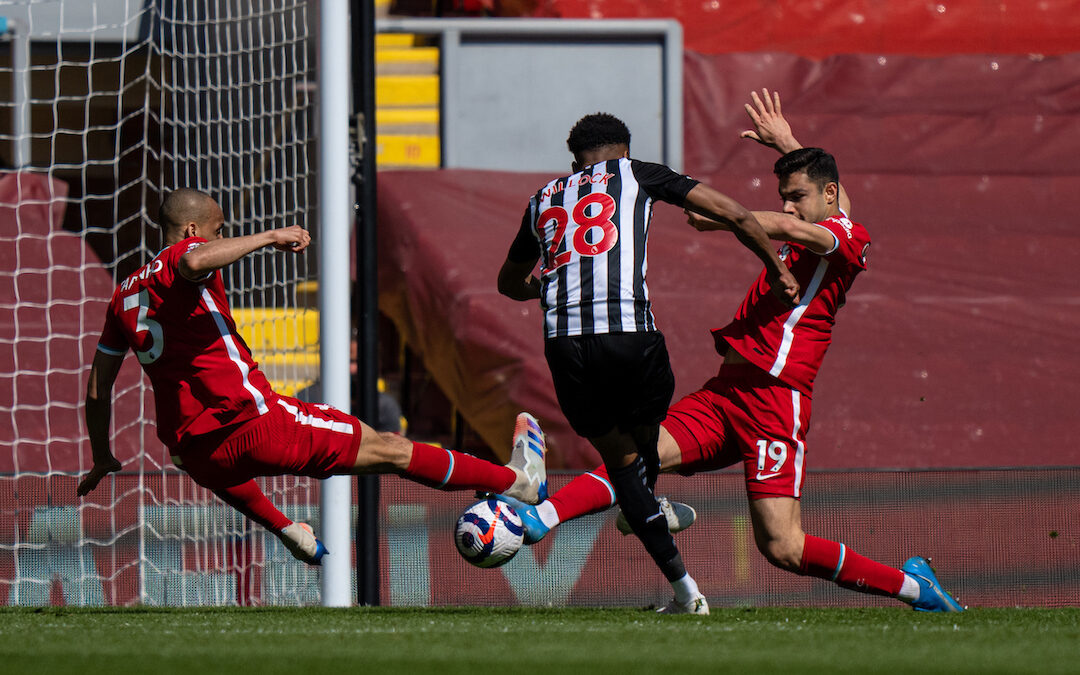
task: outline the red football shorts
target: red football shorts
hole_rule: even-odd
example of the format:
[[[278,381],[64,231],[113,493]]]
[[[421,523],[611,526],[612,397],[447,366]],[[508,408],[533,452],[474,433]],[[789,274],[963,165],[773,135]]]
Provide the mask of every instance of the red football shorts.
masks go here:
[[[198,483],[209,488],[226,487],[239,484],[258,476],[297,475],[322,479],[335,474],[348,473],[354,465],[362,437],[361,424],[356,418],[330,406],[306,403],[291,397],[280,396],[269,403],[270,411],[222,435],[207,435],[187,444],[173,460]]]
[[[689,474],[723,468],[742,461],[748,494],[751,499],[770,497],[789,497],[800,498],[804,476],[805,437],[810,421],[811,399],[750,364],[722,365],[719,373],[700,390],[685,397],[672,406],[662,424],[678,443],[683,459],[678,473]]]

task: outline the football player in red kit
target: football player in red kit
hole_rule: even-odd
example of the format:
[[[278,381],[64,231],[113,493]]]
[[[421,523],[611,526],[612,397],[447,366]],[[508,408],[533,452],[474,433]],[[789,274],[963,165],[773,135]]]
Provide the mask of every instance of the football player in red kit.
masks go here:
[[[296,558],[316,565],[325,551],[307,524],[292,522],[268,500],[256,484],[255,477],[288,474],[324,478],[334,474],[393,473],[439,489],[504,491],[525,502],[534,502],[546,492],[543,437],[533,417],[523,413],[518,418],[510,464],[498,465],[463,453],[410,441],[394,433],[378,432],[356,418],[330,406],[312,404],[275,393],[235,327],[219,269],[265,247],[295,254],[306,250],[312,238],[300,225],[232,238],[223,238],[224,214],[214,199],[203,192],[184,188],[170,193],[161,204],[159,219],[166,246],[153,260],[119,284],[108,306],[105,322],[90,372],[85,409],[94,465],[76,488],[80,497],[92,491],[103,477],[122,468],[110,447],[111,400],[115,380],[128,349],[134,351],[155,392],[157,435],[168,448],[175,464],[220,498],[278,536]]]
[[[752,212],[770,237],[784,242],[779,254],[803,289],[796,307],[784,306],[770,291],[763,272],[752,286],[729,325],[713,331],[716,348],[725,358],[718,374],[701,389],[673,404],[663,422],[658,445],[662,470],[686,475],[743,463],[756,546],[769,562],[784,570],[827,579],[851,590],[899,598],[921,611],[962,611],[962,607],[941,587],[925,559],[915,556],[898,570],[859,555],[842,544],[803,532],[800,505],[805,465],[805,435],[809,425],[813,382],[829,344],[835,318],[856,276],[866,268],[870,239],[865,227],[849,218],[850,202],[840,184],[834,158],[821,149],[801,147],[781,113],[779,94],[764,91],[745,107],[756,128],[740,134],[783,153],[775,165],[784,212]],[[616,502],[604,466],[583,475],[537,506],[522,505],[511,499],[526,523],[526,542],[536,542],[559,522],[611,507]],[[693,510],[675,503],[665,513],[672,531],[692,523]],[[689,222],[699,230],[727,229],[725,225],[688,211]]]

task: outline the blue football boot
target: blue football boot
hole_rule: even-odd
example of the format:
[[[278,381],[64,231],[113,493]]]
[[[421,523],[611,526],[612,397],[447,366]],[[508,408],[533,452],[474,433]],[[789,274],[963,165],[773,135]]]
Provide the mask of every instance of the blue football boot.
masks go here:
[[[953,597],[942,588],[933,570],[930,566],[928,560],[920,556],[913,556],[904,563],[900,570],[912,577],[918,582],[920,589],[920,597],[911,603],[912,607],[917,611],[930,612],[957,612],[964,611],[964,607],[959,604]]]
[[[530,545],[540,541],[550,531],[550,527],[544,524],[538,514],[536,507],[504,494],[495,495],[495,499],[507,504],[518,514],[522,521],[524,528],[524,544]]]

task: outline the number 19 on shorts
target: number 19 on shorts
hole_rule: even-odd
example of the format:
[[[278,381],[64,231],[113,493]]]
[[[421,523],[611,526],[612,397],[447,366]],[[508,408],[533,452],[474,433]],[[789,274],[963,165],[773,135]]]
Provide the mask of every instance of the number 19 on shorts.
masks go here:
[[[779,474],[787,458],[788,451],[786,443],[778,441],[769,441],[765,439],[761,439],[756,442],[758,451],[757,458],[757,479],[762,480]]]

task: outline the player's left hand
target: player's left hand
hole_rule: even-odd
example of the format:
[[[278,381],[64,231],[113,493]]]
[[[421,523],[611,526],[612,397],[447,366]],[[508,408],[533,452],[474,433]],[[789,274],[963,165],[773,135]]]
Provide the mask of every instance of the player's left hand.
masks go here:
[[[793,136],[790,125],[782,115],[780,97],[779,92],[770,92],[764,87],[760,98],[756,92],[751,92],[752,103],[744,104],[744,108],[754,125],[755,129],[742,131],[739,137],[750,139],[784,153],[797,149],[801,146]]]
[[[108,460],[101,462],[96,462],[89,472],[84,476],[77,487],[77,496],[81,497],[84,496],[96,488],[101,479],[111,473],[120,471],[122,467],[121,463],[113,457]]]

